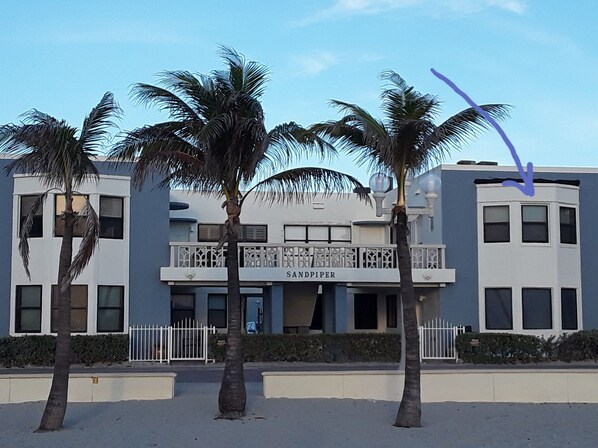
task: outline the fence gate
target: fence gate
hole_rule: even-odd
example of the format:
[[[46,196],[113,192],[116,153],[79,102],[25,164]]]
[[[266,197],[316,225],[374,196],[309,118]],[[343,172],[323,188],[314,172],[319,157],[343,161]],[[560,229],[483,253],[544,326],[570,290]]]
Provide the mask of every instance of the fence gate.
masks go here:
[[[213,362],[208,353],[208,335],[217,333],[215,327],[205,326],[189,319],[170,326],[130,326],[129,331],[129,361],[146,361],[169,362],[175,360],[191,360],[209,362]]]
[[[455,326],[442,319],[438,318],[429,321],[419,327],[420,349],[420,360],[458,360],[458,354],[456,349],[455,342],[457,335],[465,332],[465,326]]]

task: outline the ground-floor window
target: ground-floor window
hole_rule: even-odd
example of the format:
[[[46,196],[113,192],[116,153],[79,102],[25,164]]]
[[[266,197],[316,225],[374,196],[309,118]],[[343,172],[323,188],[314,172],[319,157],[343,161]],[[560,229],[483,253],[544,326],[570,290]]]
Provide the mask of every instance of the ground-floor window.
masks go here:
[[[195,294],[173,294],[171,297],[171,325],[175,325],[180,322],[191,320],[195,319]]]
[[[214,326],[217,328],[227,328],[227,294],[208,294],[208,326]]]
[[[318,294],[317,296],[311,323],[309,329],[312,330],[323,330],[323,294]]]
[[[97,332],[123,332],[124,320],[124,286],[98,286],[97,309]]]
[[[561,306],[562,328],[564,330],[578,330],[577,304],[577,290],[572,288],[563,288],[561,291]]]
[[[16,286],[16,302],[15,333],[41,333],[41,303],[42,289],[41,285],[35,285],[33,286]]]
[[[513,330],[512,307],[512,292],[510,288],[485,288],[485,326],[487,330]]]
[[[367,330],[371,329],[374,330],[378,328],[377,301],[377,294],[354,294],[354,319],[355,329],[363,329]]]
[[[386,298],[387,328],[397,328],[397,295],[387,295]]]
[[[551,290],[547,288],[522,288],[522,302],[523,324],[523,329],[552,329],[552,305]]]
[[[71,332],[87,332],[88,301],[88,289],[87,285],[71,285]],[[58,308],[58,302],[59,290],[58,285],[52,285],[51,300],[52,309],[51,320],[51,332],[57,332]]]

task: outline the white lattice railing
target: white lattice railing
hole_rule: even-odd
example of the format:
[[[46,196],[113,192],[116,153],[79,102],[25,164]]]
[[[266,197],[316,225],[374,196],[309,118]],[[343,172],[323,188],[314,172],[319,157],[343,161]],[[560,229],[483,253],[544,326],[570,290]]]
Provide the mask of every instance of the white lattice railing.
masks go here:
[[[239,244],[239,259],[241,268],[352,268],[375,269],[397,269],[396,245],[343,245],[273,244]],[[226,252],[226,246],[218,249],[216,244],[204,243],[171,243],[171,254],[170,267],[193,268],[225,268]],[[415,245],[410,248],[413,269],[445,269],[444,259],[445,245]]]

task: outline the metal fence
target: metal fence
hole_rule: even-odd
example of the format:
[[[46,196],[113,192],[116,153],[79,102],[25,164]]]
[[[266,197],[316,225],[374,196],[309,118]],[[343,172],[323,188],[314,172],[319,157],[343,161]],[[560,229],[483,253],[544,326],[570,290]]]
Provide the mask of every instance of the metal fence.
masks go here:
[[[215,361],[209,357],[208,344],[208,335],[217,333],[215,327],[208,327],[191,320],[186,320],[178,323],[174,326],[153,326],[149,325],[131,326],[129,330],[129,361],[165,362],[169,363],[174,360],[189,360],[209,362]]]
[[[429,321],[419,327],[420,347],[420,360],[458,360],[458,353],[456,349],[455,343],[457,335],[465,332],[465,326],[455,326],[444,320],[438,318]]]

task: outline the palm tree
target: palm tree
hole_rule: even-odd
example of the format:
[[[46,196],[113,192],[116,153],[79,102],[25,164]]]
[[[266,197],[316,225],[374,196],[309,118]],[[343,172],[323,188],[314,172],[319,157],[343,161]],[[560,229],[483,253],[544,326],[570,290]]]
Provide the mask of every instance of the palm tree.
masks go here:
[[[224,372],[218,399],[220,416],[231,419],[243,417],[245,410],[246,400],[241,339],[241,308],[238,249],[241,210],[249,194],[258,201],[291,203],[304,200],[306,192],[324,191],[329,194],[346,192],[361,185],[355,178],[329,169],[314,167],[288,169],[289,164],[304,156],[317,155],[323,158],[335,154],[333,147],[293,122],[282,124],[267,132],[264,121],[264,114],[260,100],[268,80],[268,68],[254,61],[245,62],[244,57],[231,48],[221,46],[220,53],[226,64],[226,70],[214,71],[206,75],[194,75],[186,71],[168,71],[160,76],[161,86],[137,83],[132,90],[134,98],[145,105],[155,105],[169,115],[169,121],[142,127],[129,132],[114,148],[111,156],[120,160],[137,160],[133,175],[134,182],[139,185],[149,176],[156,174],[165,177],[160,186],[166,187],[172,183],[209,195],[222,198],[227,217],[221,245],[227,243],[226,258],[228,281],[228,338]]]
[[[458,148],[488,126],[482,115],[470,108],[460,112],[438,125],[433,123],[440,111],[440,102],[436,97],[418,92],[393,71],[385,71],[380,77],[389,84],[381,92],[382,109],[385,119],[376,119],[364,109],[354,104],[334,100],[330,103],[345,115],[339,120],[316,124],[310,130],[341,145],[350,154],[356,156],[358,164],[368,164],[372,169],[393,176],[397,183],[397,197],[390,222],[395,231],[399,266],[405,348],[405,386],[395,425],[402,427],[419,427],[421,423],[421,409],[419,343],[410,252],[407,240],[407,217],[405,201],[405,181],[409,173],[417,173],[427,168],[431,162],[441,161],[451,148]],[[480,106],[493,118],[504,118],[507,114],[507,106],[498,104]]]
[[[58,313],[56,325],[57,331],[54,371],[49,395],[38,431],[58,430],[62,427],[67,406],[68,384],[70,365],[71,317],[71,283],[85,268],[93,255],[99,236],[99,220],[87,198],[80,214],[73,210],[73,198],[84,181],[98,179],[98,171],[92,161],[107,136],[107,130],[112,124],[111,118],[120,114],[120,110],[111,93],[106,93],[86,118],[80,131],[61,120],[36,110],[25,113],[21,123],[0,126],[0,149],[16,159],[6,167],[7,175],[13,171],[37,175],[48,190],[35,200],[21,228],[19,249],[27,275],[30,279],[28,238],[35,213],[44,202],[49,192],[56,190],[65,196],[65,207],[60,219],[65,220],[60,253],[58,276]],[[77,221],[85,218],[83,236],[77,253],[73,259],[73,230]]]

